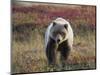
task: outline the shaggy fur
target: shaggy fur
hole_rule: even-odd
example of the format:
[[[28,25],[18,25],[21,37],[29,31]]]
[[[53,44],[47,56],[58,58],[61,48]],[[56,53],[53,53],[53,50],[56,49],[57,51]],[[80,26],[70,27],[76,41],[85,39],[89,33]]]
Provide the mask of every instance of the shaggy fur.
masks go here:
[[[58,18],[52,22],[48,27],[45,35],[45,43],[46,55],[48,60],[48,64],[51,64],[55,65],[56,63],[57,51],[61,52],[60,53],[60,57],[63,67],[66,63],[66,61],[70,52],[71,49],[72,51],[73,39],[73,31],[69,23],[69,22],[62,18]]]

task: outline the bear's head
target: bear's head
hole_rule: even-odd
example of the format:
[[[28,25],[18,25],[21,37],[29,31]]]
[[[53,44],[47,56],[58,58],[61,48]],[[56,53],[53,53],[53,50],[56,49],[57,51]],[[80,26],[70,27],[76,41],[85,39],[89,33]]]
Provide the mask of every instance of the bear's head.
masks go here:
[[[68,36],[68,23],[65,19],[59,18],[58,18],[52,22],[52,27],[50,31],[50,37],[58,44],[62,43],[63,41],[67,40]]]

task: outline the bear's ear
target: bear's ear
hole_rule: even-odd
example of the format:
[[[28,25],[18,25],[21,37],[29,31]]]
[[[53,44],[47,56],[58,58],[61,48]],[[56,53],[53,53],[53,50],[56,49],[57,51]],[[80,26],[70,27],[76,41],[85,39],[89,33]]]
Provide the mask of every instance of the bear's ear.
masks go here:
[[[66,25],[65,23],[64,26],[67,30],[68,26],[67,23]]]
[[[53,22],[53,26],[57,25],[55,24],[57,23]]]

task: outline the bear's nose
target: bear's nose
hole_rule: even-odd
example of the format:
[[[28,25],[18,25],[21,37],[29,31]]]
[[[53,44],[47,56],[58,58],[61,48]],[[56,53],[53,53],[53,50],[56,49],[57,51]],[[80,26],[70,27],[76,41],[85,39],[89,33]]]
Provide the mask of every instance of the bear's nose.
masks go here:
[[[57,43],[61,42],[60,41],[60,39],[57,39]]]

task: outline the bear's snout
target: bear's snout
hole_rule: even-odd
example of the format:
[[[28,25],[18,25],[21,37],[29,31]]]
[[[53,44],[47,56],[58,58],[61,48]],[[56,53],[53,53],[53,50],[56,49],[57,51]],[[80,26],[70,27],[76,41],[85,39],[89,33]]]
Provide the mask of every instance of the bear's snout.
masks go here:
[[[60,39],[57,39],[57,43],[61,42],[60,41]]]
[[[56,38],[56,43],[58,44],[62,42],[60,41],[64,39],[62,37],[59,33]]]

